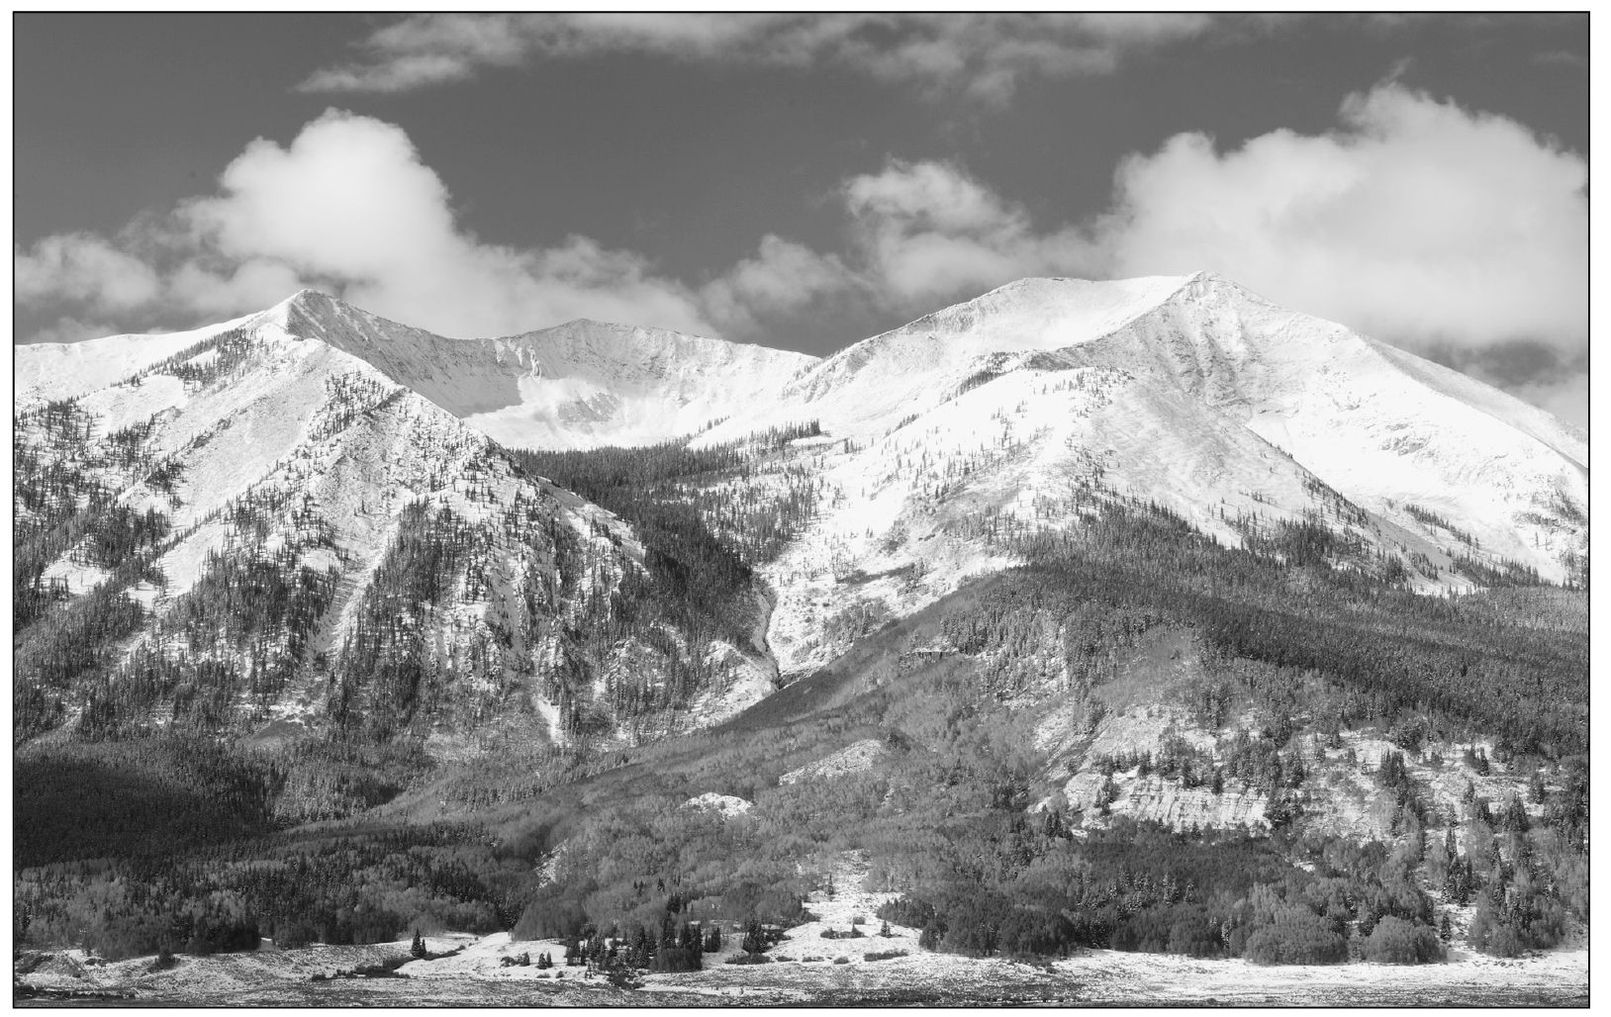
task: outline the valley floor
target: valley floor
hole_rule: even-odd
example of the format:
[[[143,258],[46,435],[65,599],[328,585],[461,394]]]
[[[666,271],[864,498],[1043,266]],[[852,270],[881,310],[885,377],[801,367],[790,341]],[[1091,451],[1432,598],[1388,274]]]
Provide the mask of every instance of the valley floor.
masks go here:
[[[735,966],[724,962],[739,951],[734,935],[700,972],[644,975],[640,988],[622,989],[563,964],[564,946],[556,941],[511,941],[507,932],[486,936],[451,934],[426,937],[433,958],[403,962],[390,977],[353,976],[369,965],[396,965],[408,956],[409,940],[366,946],[316,946],[282,951],[267,943],[256,953],[180,958],[173,969],[151,972],[153,957],[104,963],[75,951],[21,956],[13,996],[17,1003],[59,1004],[64,998],[125,1005],[442,1005],[869,1005],[965,1003],[1099,1005],[1588,1006],[1589,969],[1586,941],[1506,962],[1455,948],[1448,963],[1412,967],[1372,964],[1264,967],[1239,960],[1202,961],[1173,956],[1096,949],[1043,966],[919,951],[916,930],[892,925],[886,938],[873,911],[891,895],[858,890],[860,872],[848,866],[836,880],[835,891],[807,902],[813,920],[789,930],[767,964]],[[554,955],[560,967],[502,966],[503,957]],[[864,931],[858,938],[823,938],[823,932],[847,933],[854,927]]]
[[[407,942],[365,947],[327,947],[181,959],[176,969],[150,973],[151,958],[85,967],[82,956],[60,954],[15,982],[14,1002],[52,1005],[70,999],[114,1005],[575,1005],[720,1005],[966,1003],[1096,1005],[1327,1005],[1372,1006],[1517,1005],[1588,1006],[1588,950],[1563,950],[1514,961],[1468,959],[1419,967],[1375,965],[1260,967],[1241,961],[1199,961],[1167,956],[1099,950],[1041,967],[998,960],[979,960],[929,953],[869,963],[859,950],[821,950],[824,960],[739,967],[719,964],[697,973],[645,976],[639,989],[618,989],[577,969],[498,968],[495,957],[547,944],[510,944],[500,935],[481,939],[451,937],[470,949],[451,959],[409,962],[401,977],[311,979],[406,953]],[[432,949],[445,947],[450,937],[436,937]],[[485,963],[468,963],[472,953]]]

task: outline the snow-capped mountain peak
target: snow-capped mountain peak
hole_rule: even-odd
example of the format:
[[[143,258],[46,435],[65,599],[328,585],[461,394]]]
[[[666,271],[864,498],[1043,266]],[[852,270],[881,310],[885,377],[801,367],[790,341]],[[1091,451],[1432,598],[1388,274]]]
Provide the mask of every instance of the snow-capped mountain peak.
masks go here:
[[[233,329],[247,329],[299,341],[315,341],[362,360],[394,382],[422,396],[511,448],[568,448],[650,444],[692,436],[722,418],[742,418],[760,411],[778,387],[819,360],[814,356],[661,329],[581,319],[508,337],[461,339],[445,337],[372,314],[318,290],[304,289],[263,311],[205,329],[167,335],[113,337],[81,344],[18,346],[17,396],[21,401],[83,395]]]
[[[523,729],[561,738],[608,702],[731,709],[764,693],[773,673],[792,678],[829,662],[879,621],[908,616],[974,577],[1025,562],[1024,536],[1074,541],[1102,504],[1158,507],[1226,545],[1269,540],[1291,527],[1323,526],[1337,543],[1337,568],[1387,569],[1421,590],[1468,589],[1497,577],[1577,578],[1587,558],[1587,441],[1544,412],[1335,323],[1283,308],[1214,273],[1126,280],[1023,279],[847,347],[826,359],[651,328],[581,320],[504,338],[451,339],[382,318],[312,289],[223,325],[166,336],[119,336],[72,346],[18,346],[19,459],[30,464],[18,517],[33,534],[34,585],[77,595],[117,582],[162,618],[221,569],[258,569],[270,557],[313,592],[298,643],[217,658],[246,675],[290,667],[270,706],[292,713],[325,694],[313,659],[345,661],[343,674],[379,674],[359,646],[397,618],[388,577],[425,538],[461,557],[396,639],[430,638],[420,682],[457,703],[429,721],[454,726],[452,711],[510,707]],[[739,442],[770,429],[732,473],[687,478],[688,506],[714,534],[744,534],[772,606],[766,621],[739,619],[746,636],[697,634],[669,616],[608,647],[595,640],[606,589],[642,592],[648,552],[622,520],[517,468],[498,446],[556,450],[688,440],[700,447]],[[78,477],[106,512],[159,513],[168,529],[144,550],[164,592],[82,547],[56,546],[81,494],[55,487],[58,474]],[[159,657],[173,632],[165,620],[139,638]],[[558,662],[580,652],[591,684],[570,682]],[[660,666],[697,681],[651,689]],[[389,691],[363,686],[377,710]]]
[[[1164,506],[1224,543],[1241,544],[1249,527],[1299,524],[1317,513],[1378,551],[1420,564],[1417,583],[1437,588],[1468,588],[1481,567],[1517,564],[1559,582],[1581,562],[1586,540],[1587,448],[1581,437],[1534,407],[1328,321],[1285,308],[1211,271],[1110,282],[1038,277],[1020,280],[848,347],[795,376],[759,416],[732,420],[696,439],[701,446],[733,441],[758,428],[816,421],[826,439],[847,439],[827,476],[846,493],[816,535],[829,562],[872,556],[880,570],[932,567],[941,533],[1078,528],[1079,491],[1099,490]],[[813,604],[875,595],[817,583],[779,605],[776,625],[797,630],[793,642],[774,632],[785,671],[805,669],[832,655],[811,633]],[[803,545],[782,567],[794,575],[831,572]],[[1000,567],[954,546],[950,584],[972,569]],[[875,615],[890,602],[847,604]],[[924,600],[907,591],[898,596],[906,611]]]
[[[341,300],[315,288],[304,287],[261,313],[268,315],[283,314],[293,309],[301,309],[313,314],[322,309],[329,309],[339,305],[345,306]]]
[[[559,450],[689,440],[701,447],[737,442],[763,430],[804,436],[799,451],[823,497],[811,528],[786,548],[772,578],[781,593],[772,635],[788,669],[805,667],[830,649],[809,634],[817,605],[850,595],[837,582],[849,563],[886,570],[916,568],[930,576],[878,608],[902,611],[948,591],[966,576],[1013,560],[975,537],[983,530],[1077,529],[1093,492],[1163,505],[1223,543],[1240,543],[1250,530],[1325,516],[1377,553],[1415,563],[1423,587],[1465,588],[1484,567],[1533,569],[1551,581],[1573,576],[1586,549],[1588,444],[1581,433],[1501,392],[1331,322],[1278,305],[1211,271],[1101,282],[1057,277],[1021,279],[819,358],[659,329],[583,319],[503,338],[450,339],[381,318],[316,291],[304,291],[257,315],[178,337],[116,337],[75,348],[18,347],[19,400],[85,393],[165,359],[234,332],[250,332],[274,343],[278,358],[314,346],[444,410],[506,447]],[[151,388],[95,404],[155,406]],[[885,589],[869,583],[853,599]]]
[[[614,732],[618,718],[645,730],[663,722],[660,712],[726,696],[737,709],[769,686],[769,671],[738,622],[666,617],[644,545],[622,519],[521,469],[487,434],[454,417],[445,405],[478,397],[477,384],[494,375],[490,344],[449,340],[394,324],[322,295],[305,293],[229,326],[158,340],[155,360],[143,336],[102,343],[118,374],[75,399],[30,400],[17,416],[14,497],[22,580],[40,616],[94,592],[135,601],[82,688],[55,706],[41,698],[23,728],[37,734],[90,709],[110,686],[120,689],[119,724],[164,724],[185,715],[197,687],[220,728],[289,721],[389,736],[405,729],[463,745],[504,730],[527,740],[563,740],[585,723]],[[57,645],[45,625],[17,657],[21,682],[35,688]],[[239,589],[269,590],[281,612],[252,620],[228,599]],[[55,355],[55,349],[21,347],[19,363]],[[630,619],[614,616],[624,602],[635,607]],[[134,693],[118,676],[140,674]],[[708,702],[694,716],[719,714]]]

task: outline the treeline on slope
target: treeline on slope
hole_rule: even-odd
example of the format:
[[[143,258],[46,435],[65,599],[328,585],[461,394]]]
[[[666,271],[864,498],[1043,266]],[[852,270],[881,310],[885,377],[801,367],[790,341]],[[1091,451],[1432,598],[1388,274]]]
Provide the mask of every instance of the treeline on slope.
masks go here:
[[[13,726],[19,741],[56,724],[69,704],[77,707],[76,736],[91,739],[136,737],[166,723],[205,733],[233,729],[244,716],[261,716],[307,661],[307,640],[333,598],[338,569],[316,569],[302,563],[307,551],[336,552],[332,533],[305,502],[298,507],[286,493],[250,491],[226,505],[218,515],[230,524],[223,547],[208,551],[196,581],[156,620],[122,593],[135,566],[152,571],[147,562],[155,547],[141,550],[112,569],[106,582],[40,620],[27,635],[41,638],[37,652],[25,642],[18,652],[17,701],[30,703],[30,711]],[[270,551],[264,540],[278,527],[282,540]],[[142,632],[146,636],[127,646],[120,642]]]
[[[1464,545],[1473,549],[1480,548],[1480,543],[1472,534],[1457,527],[1445,517],[1431,510],[1413,503],[1405,503],[1404,508],[1413,518],[1430,527],[1442,528]]]
[[[739,465],[743,457],[734,449],[690,450],[672,444],[642,448],[610,448],[578,452],[511,452],[515,460],[528,475],[544,477],[618,515],[629,524],[645,548],[645,564],[674,602],[686,605],[688,613],[707,616],[729,614],[752,587],[753,573],[737,553],[716,538],[693,504],[666,495],[667,487],[682,479]]]
[[[187,390],[193,391],[228,377],[244,365],[253,354],[267,347],[252,328],[235,328],[218,333],[131,375],[127,383],[138,388],[148,377],[171,376],[183,381]],[[207,354],[211,354],[199,363],[193,361]]]
[[[1372,551],[1360,533],[1346,525],[1340,532],[1332,528],[1318,512],[1308,512],[1303,519],[1265,521],[1257,517],[1241,516],[1231,521],[1243,535],[1243,549],[1288,565],[1335,571],[1338,564],[1355,568],[1392,586],[1408,587],[1409,571],[1399,556],[1386,550]],[[1521,562],[1482,552],[1474,542],[1462,540],[1467,550],[1446,549],[1452,571],[1482,586],[1491,588],[1540,586],[1543,582],[1536,568]],[[1429,579],[1439,579],[1439,571],[1425,554],[1417,551],[1409,556],[1416,569]],[[1463,531],[1451,530],[1458,537],[1465,538]]]
[[[144,445],[151,423],[133,425],[95,440],[98,421],[74,400],[60,400],[23,412],[14,418],[13,500],[16,511],[13,539],[14,740],[25,739],[56,726],[75,694],[74,684],[82,674],[105,672],[112,662],[109,646],[138,630],[145,618],[142,608],[121,591],[142,580],[161,585],[164,577],[154,564],[157,548],[169,535],[169,520],[153,507],[141,511],[115,499],[116,486],[142,480],[154,490],[170,491],[179,474],[173,465],[154,464]],[[62,558],[105,574],[105,582],[81,596],[71,597],[66,582],[44,580],[45,569]]]
[[[81,709],[76,735],[89,739],[130,738],[151,732],[154,721],[201,733],[231,730],[238,726],[243,702],[251,715],[262,716],[304,664],[307,637],[332,600],[337,579],[336,569],[319,570],[300,564],[300,548],[287,544],[270,553],[258,545],[227,554],[210,551],[198,580],[160,620],[151,638],[137,645],[116,666],[81,671],[77,683]],[[166,704],[167,717],[154,718],[153,708]],[[179,653],[169,648],[174,640],[183,640]]]
[[[13,743],[19,743],[58,726],[66,714],[65,701],[76,696],[79,678],[85,674],[105,675],[115,663],[114,643],[137,632],[147,617],[142,607],[109,581],[46,616],[15,638],[13,693]]]
[[[721,679],[728,664],[706,653],[703,644],[719,638],[746,645],[751,604],[709,597],[710,577],[678,556],[687,547],[649,548],[647,573],[630,566],[621,534],[599,521],[581,533],[556,516],[562,505],[550,494],[519,487],[511,504],[498,505],[504,530],[462,517],[442,502],[406,505],[344,643],[327,654],[314,654],[309,642],[332,602],[340,571],[301,564],[308,551],[341,557],[312,500],[274,489],[247,492],[219,512],[229,526],[224,547],[208,554],[197,582],[156,623],[119,589],[145,572],[167,527],[154,526],[100,587],[76,599],[48,590],[50,605],[18,642],[14,735],[23,741],[56,725],[76,706],[76,734],[90,738],[134,737],[170,722],[202,731],[235,729],[264,715],[297,675],[310,676],[317,690],[327,694],[338,729],[378,742],[419,731],[415,721],[475,723],[523,678],[538,677],[572,736],[615,727],[617,720],[679,707]],[[471,462],[460,480],[468,499],[493,503],[492,472],[507,468],[490,458]],[[525,565],[508,604],[496,577],[504,550],[500,531],[521,543]],[[452,600],[495,603],[484,618],[445,618],[438,606]],[[31,566],[33,583],[63,543],[56,540]],[[732,573],[749,575],[718,546]],[[593,685],[614,672],[600,701]],[[149,629],[149,637],[123,648],[126,638]],[[465,691],[472,686],[494,690],[478,699]]]
[[[1548,631],[1484,608],[1464,609],[1460,599],[1419,596],[1359,571],[1314,562],[1296,569],[1267,553],[1222,547],[1158,506],[1130,507],[1108,504],[1076,534],[1027,538],[1018,547],[1035,564],[1024,569],[1024,582],[1049,601],[1051,613],[1092,603],[1132,611],[1151,611],[1195,627],[1212,644],[1230,655],[1319,672],[1352,696],[1350,719],[1396,718],[1413,713],[1429,714],[1449,732],[1477,730],[1498,734],[1519,749],[1559,757],[1586,751],[1588,633]]]
[[[650,549],[647,574],[633,565],[621,534],[597,520],[580,533],[558,515],[558,501],[520,491],[502,513],[503,533],[521,545],[525,561],[508,590],[494,586],[500,532],[464,517],[445,504],[416,502],[403,509],[395,536],[373,574],[350,632],[330,661],[313,663],[328,675],[331,716],[340,730],[374,741],[426,734],[433,723],[475,723],[532,679],[557,708],[564,732],[581,739],[645,714],[680,707],[722,678],[725,665],[705,652],[705,642],[748,639],[735,630],[744,615],[730,602],[722,614],[690,594],[687,563]],[[492,601],[493,610],[473,619],[445,616],[438,606],[455,599],[465,603]]]
[[[169,534],[166,516],[152,508],[141,511],[115,500],[116,489],[136,483],[172,496],[174,483],[182,477],[182,466],[171,460],[156,460],[148,444],[154,425],[149,419],[97,437],[99,420],[72,399],[53,401],[17,414],[13,421],[14,587],[14,627],[22,629],[59,597],[45,596],[40,577],[45,567],[71,552],[76,563],[113,569],[158,543]]]
[[[374,741],[386,741],[407,727],[441,692],[441,676],[427,621],[434,608],[454,586],[461,561],[479,532],[445,506],[433,508],[418,500],[403,507],[396,535],[374,572],[359,613],[338,655],[327,712],[334,725],[343,732],[360,730]]]
[[[545,477],[630,521],[647,546],[658,549],[686,566],[685,589],[713,607],[748,585],[751,567],[771,559],[814,514],[822,485],[802,465],[774,462],[771,457],[793,441],[822,435],[817,421],[757,433],[744,441],[698,450],[677,442],[641,447],[610,447],[581,451],[551,452],[517,451],[510,453],[527,473]],[[764,476],[766,483],[749,483]]]

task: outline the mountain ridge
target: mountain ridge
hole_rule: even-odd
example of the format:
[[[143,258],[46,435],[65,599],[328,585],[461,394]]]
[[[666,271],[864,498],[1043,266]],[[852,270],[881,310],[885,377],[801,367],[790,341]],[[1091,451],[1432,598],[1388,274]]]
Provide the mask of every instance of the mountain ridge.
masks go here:
[[[769,687],[769,666],[735,619],[718,619],[667,613],[653,600],[665,580],[630,527],[613,514],[518,468],[491,438],[340,346],[310,336],[294,305],[270,310],[80,398],[28,404],[16,418],[18,465],[14,478],[19,604],[19,688],[29,691],[24,727],[73,722],[129,726],[195,722],[198,708],[220,728],[290,722],[341,726],[356,702],[379,719],[455,745],[474,745],[508,730],[557,745],[595,728],[663,727],[696,700],[710,717],[745,704]],[[52,625],[55,610],[86,616],[101,630],[94,666],[67,666],[80,682],[50,691],[73,650],[74,631]],[[215,613],[234,589],[262,591],[289,614],[268,611],[262,623]]]
[[[712,474],[665,481],[657,497],[693,500],[703,527],[745,539],[769,619],[750,648],[738,706],[829,661],[882,620],[904,617],[980,576],[1023,563],[1026,535],[1077,536],[1103,504],[1156,505],[1226,546],[1258,546],[1295,527],[1318,525],[1336,533],[1335,567],[1395,574],[1422,592],[1476,589],[1514,573],[1569,583],[1587,563],[1587,445],[1516,400],[1324,320],[1283,308],[1211,272],[1116,281],[1024,278],[820,358],[646,328],[578,320],[508,338],[450,339],[398,324],[307,289],[258,314],[176,336],[96,340],[103,362],[83,378],[50,381],[61,352],[20,346],[18,383],[25,414],[48,415],[47,398],[91,386],[72,400],[107,436],[145,427],[136,454],[191,471],[166,489],[118,479],[118,504],[163,514],[181,532],[200,527],[210,544],[188,537],[157,561],[178,597],[204,572],[207,554],[231,531],[214,517],[272,477],[274,490],[340,502],[335,542],[372,572],[396,533],[400,489],[480,519],[450,475],[464,456],[431,464],[398,439],[342,484],[329,479],[355,469],[352,454],[305,462],[329,437],[430,422],[425,447],[463,444],[477,462],[496,460],[498,448],[554,451],[686,445],[688,461],[739,463]],[[75,597],[105,578],[59,552],[39,565],[38,582],[64,580]],[[38,415],[27,431],[32,455],[94,458],[91,433],[57,448]]]
[[[583,318],[511,337],[450,340],[364,312],[316,290],[303,290],[262,313],[181,336],[202,337],[250,322],[271,323],[342,348],[511,449],[575,449],[684,440],[709,448],[762,430],[817,426],[830,437],[874,444],[908,419],[942,411],[962,391],[1019,372],[1048,381],[1095,369],[1112,384],[1170,385],[1228,415],[1221,428],[1248,428],[1345,497],[1414,530],[1400,502],[1449,517],[1499,554],[1564,577],[1560,556],[1578,553],[1582,527],[1563,526],[1558,506],[1586,505],[1586,436],[1515,398],[1330,321],[1288,310],[1213,272],[1104,281],[1029,276],[820,357]],[[178,344],[172,336],[142,341],[117,337],[98,341],[97,354],[128,346],[139,349],[103,359],[110,365],[146,363]],[[35,360],[64,364],[61,350],[19,346],[19,396],[26,398],[51,371]],[[1083,433],[1064,440],[1102,446],[1101,433]],[[1156,431],[1168,422],[1135,423],[1131,430]],[[102,365],[75,392],[114,370]]]

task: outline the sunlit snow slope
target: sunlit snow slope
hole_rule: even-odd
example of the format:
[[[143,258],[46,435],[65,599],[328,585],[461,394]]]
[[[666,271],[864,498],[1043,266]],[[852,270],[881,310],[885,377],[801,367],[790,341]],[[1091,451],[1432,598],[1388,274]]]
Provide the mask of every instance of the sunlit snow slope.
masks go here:
[[[413,366],[421,388],[440,397],[457,382],[450,369],[419,354],[434,337],[404,332],[396,343],[352,324],[373,320],[328,301],[302,296],[257,315],[181,337],[121,337],[100,341],[98,368],[54,383],[49,372],[71,360],[57,347],[20,347],[14,487],[18,555],[45,601],[62,600],[25,639],[16,657],[20,687],[39,683],[39,724],[91,714],[169,723],[203,710],[213,724],[253,726],[274,721],[351,725],[385,737],[403,730],[459,744],[506,736],[560,742],[579,735],[632,737],[741,707],[771,687],[771,669],[746,620],[674,617],[658,608],[656,581],[632,529],[606,511],[517,469],[490,439],[391,375]],[[144,615],[103,660],[71,666],[71,618],[89,609],[94,591],[128,594]],[[251,589],[256,619],[219,606],[241,589]],[[366,339],[383,349],[388,372],[354,354]],[[62,688],[57,675],[94,686]]]
[[[1162,504],[1228,545],[1241,544],[1248,528],[1313,518],[1407,564],[1420,589],[1469,589],[1474,582],[1455,560],[1533,568],[1552,582],[1567,578],[1574,555],[1586,554],[1588,457],[1586,437],[1508,395],[1327,321],[1282,309],[1224,279],[1202,274],[1101,283],[1058,279],[1025,279],[849,347],[794,376],[760,416],[731,420],[695,439],[711,446],[768,426],[817,420],[825,434],[812,448],[830,492],[814,525],[768,569],[780,595],[769,639],[785,672],[807,671],[843,649],[845,636],[931,601],[967,577],[1014,561],[994,533],[1069,529],[1097,496]]]
[[[1106,476],[1141,496],[1162,498],[1191,515],[1242,487],[1271,497],[1268,461],[1307,471],[1357,505],[1414,528],[1404,502],[1427,509],[1475,535],[1489,552],[1535,566],[1546,576],[1560,578],[1560,553],[1581,543],[1573,521],[1587,504],[1587,438],[1546,413],[1474,380],[1317,318],[1280,308],[1227,281],[1206,273],[1184,278],[1154,278],[1104,283],[1050,279],[1026,279],[852,346],[795,376],[764,417],[730,421],[698,439],[710,445],[775,422],[816,419],[829,434],[881,446],[892,429],[954,431],[958,422],[972,420],[965,430],[984,438],[995,413],[1004,427],[1047,429],[1089,456],[1106,457]],[[1062,393],[1037,391],[1101,377],[1110,388],[1101,409]],[[1085,413],[1093,414],[1091,426],[1070,428]],[[1275,496],[1277,506],[1302,507]]]
[[[861,633],[947,593],[966,578],[1020,561],[1011,536],[1073,530],[1104,499],[1161,505],[1228,545],[1275,527],[1317,519],[1376,556],[1398,557],[1420,590],[1466,589],[1481,583],[1481,568],[1533,570],[1551,582],[1569,578],[1587,554],[1587,436],[1506,394],[1328,321],[1281,308],[1218,276],[1201,274],[1104,282],[1027,278],[848,347],[825,359],[651,329],[581,321],[506,339],[454,340],[398,325],[315,293],[303,293],[255,319],[351,360],[507,446],[550,450],[645,444],[689,438],[700,448],[741,441],[766,429],[815,424],[823,433],[796,441],[776,462],[722,482],[735,503],[779,481],[783,469],[809,473],[818,490],[809,522],[760,566],[776,600],[766,638],[784,673],[799,673],[831,659]],[[77,353],[20,347],[18,398],[85,392],[189,340],[119,336]],[[87,396],[113,419],[157,412],[166,396]],[[260,429],[277,434],[288,414],[264,411]],[[113,366],[83,367],[89,353]]]
[[[361,359],[509,447],[555,449],[648,444],[689,436],[724,418],[754,415],[779,382],[816,361],[816,357],[660,330],[580,320],[517,336],[492,339],[449,339],[382,319],[309,290],[280,307],[293,331],[320,339]]]

